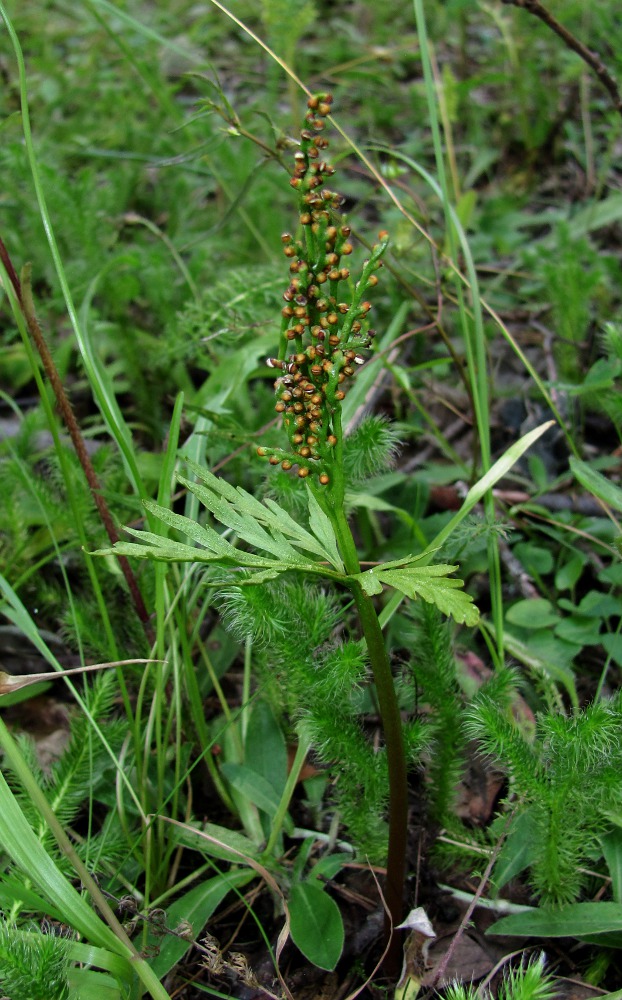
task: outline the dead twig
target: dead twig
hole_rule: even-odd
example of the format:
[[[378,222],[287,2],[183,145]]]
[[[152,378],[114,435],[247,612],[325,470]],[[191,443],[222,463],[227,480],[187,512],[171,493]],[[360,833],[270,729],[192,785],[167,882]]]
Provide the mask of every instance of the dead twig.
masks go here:
[[[95,504],[111,544],[120,540],[110,511],[102,493],[100,484],[89,455],[71,404],[35,313],[30,280],[30,265],[22,270],[22,281],[18,276],[3,241],[0,238],[0,258],[10,281],[27,328],[41,359],[44,370],[53,390],[59,410],[64,421],[86,478]],[[118,555],[118,559],[137,613],[150,639],[149,613],[146,608],[135,576],[126,557]]]
[[[526,10],[538,18],[560,37],[566,46],[577,54],[593,71],[610,96],[615,109],[622,117],[622,97],[616,80],[601,59],[599,55],[588,48],[550,13],[538,0],[501,0],[502,3]]]
[[[464,933],[470,921],[472,915],[487,885],[501,848],[505,840],[513,814],[508,817],[501,835],[490,855],[490,857],[475,893],[464,915],[460,925],[446,953],[436,969],[434,977],[430,985],[430,992],[425,996],[431,996],[442,979],[454,953],[459,940]]]

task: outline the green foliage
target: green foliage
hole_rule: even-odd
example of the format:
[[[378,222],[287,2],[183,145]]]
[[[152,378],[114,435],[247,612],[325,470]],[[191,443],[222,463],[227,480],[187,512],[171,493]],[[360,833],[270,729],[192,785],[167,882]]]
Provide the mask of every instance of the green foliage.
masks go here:
[[[262,19],[267,29],[270,43],[277,53],[284,56],[291,64],[293,53],[299,40],[313,23],[316,17],[315,5],[309,0],[265,0],[261,0],[261,9]]]
[[[9,998],[27,998],[31,1000],[68,1000],[70,993],[68,977],[69,968],[68,949],[69,942],[62,938],[33,931],[19,930],[0,920],[0,989]]]
[[[115,675],[111,670],[98,674],[87,694],[85,704],[91,716],[74,714],[70,721],[70,738],[61,756],[45,773],[38,762],[34,745],[25,736],[20,742],[22,753],[60,823],[70,828],[83,807],[86,788],[95,802],[106,791],[110,775],[110,754],[118,753],[127,732],[127,725],[123,719],[109,720],[116,693]],[[113,871],[128,850],[120,831],[105,827],[99,834],[92,831],[87,845],[78,846],[77,850],[102,871]],[[59,851],[49,828],[28,795],[14,778],[9,783],[24,813],[45,849],[55,860],[59,868],[69,875],[71,870],[68,861]],[[107,745],[92,731],[93,722],[103,730]],[[11,770],[10,765],[5,776],[9,777]]]
[[[283,57],[287,64],[294,70],[298,53],[305,51],[300,41],[316,20],[317,12],[313,0],[261,0],[261,13],[270,44],[278,56]],[[291,109],[295,118],[297,116],[298,92],[292,81],[288,81]]]
[[[417,687],[417,696],[432,707],[432,722],[429,740],[429,759],[427,769],[429,780],[429,797],[431,813],[438,822],[445,824],[449,822],[457,784],[463,768],[464,737],[461,729],[462,703],[450,633],[442,624],[437,609],[422,603],[413,614],[416,626],[407,635],[412,654],[411,666]]]
[[[80,532],[92,548],[103,542],[106,534],[74,451],[63,441],[54,449],[40,412],[32,410],[15,426],[16,434],[0,444],[0,490],[6,502],[0,505],[0,573],[19,582],[22,597],[35,607],[45,606],[47,628],[58,629],[71,648],[82,648],[101,661],[110,655],[110,637],[102,620],[92,579],[88,575],[80,545]],[[105,444],[93,451],[92,460],[96,474],[106,485],[106,495],[111,507],[124,517],[136,506],[126,494],[125,476],[120,459],[110,446]],[[115,631],[127,651],[141,647],[140,626],[133,615],[128,616],[125,594],[115,573],[103,573],[101,585],[105,590],[110,614],[115,623]],[[66,476],[71,477],[71,495],[67,488]],[[74,592],[70,592],[69,577],[76,584]]]
[[[279,597],[272,588],[262,583],[252,583],[246,586],[223,586],[218,588],[217,604],[223,625],[240,643],[252,639],[257,650],[273,644],[279,639],[288,638],[291,623]],[[213,582],[218,585],[218,575]],[[239,583],[245,583],[243,577]]]
[[[232,347],[260,334],[271,324],[280,307],[280,291],[282,284],[281,268],[275,264],[231,268],[224,270],[202,290],[198,299],[189,301],[167,330],[167,335],[161,347],[161,364],[182,361],[210,371],[215,364],[223,364]]]
[[[366,594],[372,595],[380,593],[384,584],[394,588],[412,599],[420,597],[425,601],[434,604],[440,611],[469,626],[477,624],[479,613],[470,596],[462,589],[463,581],[448,577],[458,567],[441,564],[416,566],[418,562],[426,557],[426,556],[402,559],[382,564],[357,576]]]
[[[480,741],[483,751],[505,766],[511,775],[520,804],[519,816],[527,809],[532,826],[528,859],[531,883],[543,902],[556,905],[572,902],[578,897],[588,878],[585,868],[600,850],[598,838],[610,827],[609,813],[622,808],[622,786],[619,779],[622,755],[619,733],[622,720],[622,699],[618,693],[615,698],[593,704],[569,717],[551,712],[538,714],[534,741],[522,733],[517,723],[488,696],[482,696],[469,712],[466,729],[469,736]]]
[[[595,496],[601,499],[616,511],[622,512],[622,489],[588,464],[571,457],[570,468],[580,483],[584,486]]]
[[[620,382],[622,374],[622,325],[610,322],[605,324],[600,340],[602,356],[597,359],[587,373],[581,385],[571,389],[572,393],[584,398],[586,405],[591,409],[602,412],[608,417],[620,438],[622,438],[622,394],[620,390]]]
[[[180,476],[179,481],[204,504],[220,523],[234,531],[240,539],[270,556],[262,556],[237,548],[213,528],[168,510],[149,500],[144,501],[147,509],[163,522],[202,547],[198,548],[151,532],[127,528],[129,533],[140,539],[139,543],[117,543],[113,549],[98,550],[97,555],[119,554],[169,562],[201,562],[251,568],[257,571],[245,577],[245,585],[259,584],[287,572],[304,572],[347,581],[333,525],[316,497],[322,498],[322,494],[309,491],[307,498],[309,531],[269,497],[262,503],[241,487],[237,488],[190,461],[188,466],[201,482],[197,483]],[[364,573],[351,574],[367,595],[380,594],[384,583],[412,598],[419,597],[436,605],[442,612],[470,625],[477,623],[478,613],[470,596],[463,591],[463,582],[448,576],[457,568],[442,564],[417,566],[425,556],[410,557],[379,565]],[[317,561],[317,557],[323,558],[328,567]]]
[[[208,471],[192,463],[191,469],[205,486],[180,477],[180,482],[204,504],[223,525],[234,530],[237,537],[270,556],[259,556],[235,547],[221,534],[207,525],[201,526],[191,519],[174,513],[151,501],[145,501],[145,506],[165,524],[202,546],[204,551],[150,532],[125,529],[141,540],[141,544],[118,542],[113,550],[103,550],[97,554],[119,553],[164,561],[196,561],[253,567],[261,571],[247,578],[249,583],[271,578],[283,572],[303,569],[308,572],[321,572],[313,557],[321,556],[339,571],[342,565],[328,520],[313,498],[309,498],[309,530],[298,523],[273,501],[268,498],[263,504],[240,487],[236,489],[223,479],[214,476]],[[333,571],[324,569],[324,573],[330,576]]]
[[[544,504],[570,482],[565,457],[544,448],[514,482],[525,493],[544,494],[542,506],[508,513],[515,534],[512,551],[529,575],[540,599],[520,601],[513,569],[502,586],[495,574],[495,517],[487,511],[478,528],[426,507],[435,486],[480,478],[467,500],[473,507],[492,486],[485,450],[488,427],[499,437],[518,437],[507,427],[498,402],[519,395],[534,413],[553,387],[562,419],[569,413],[574,486],[619,507],[615,446],[622,438],[620,330],[614,318],[621,305],[614,236],[622,216],[609,97],[574,53],[525,10],[451,0],[437,6],[428,28],[442,51],[442,70],[431,88],[442,128],[430,143],[430,122],[434,120],[420,72],[427,47],[407,4],[389,17],[367,0],[347,19],[339,5],[263,0],[237,9],[304,80],[336,79],[346,135],[358,136],[369,158],[363,171],[349,155],[342,174],[357,226],[392,231],[383,281],[374,296],[375,326],[388,331],[346,400],[344,426],[370,402],[399,422],[405,467],[374,484],[396,459],[396,425],[372,413],[341,439],[344,486],[360,490],[351,520],[334,526],[329,489],[310,491],[280,469],[264,482],[246,452],[235,453],[271,421],[271,379],[260,362],[277,349],[279,312],[284,307],[273,262],[287,186],[279,182],[291,123],[283,120],[283,88],[278,68],[211,5],[152,5],[139,20],[121,8],[95,3],[71,11],[47,9],[42,33],[40,6],[25,0],[15,12],[25,42],[34,151],[62,259],[54,265],[30,178],[17,78],[9,57],[2,91],[2,235],[18,267],[32,260],[37,308],[57,363],[94,446],[94,461],[115,518],[141,527],[138,496],[159,490],[159,506],[149,503],[150,529],[116,550],[170,565],[141,565],[142,584],[164,663],[141,676],[126,671],[114,711],[134,713],[114,729],[104,700],[90,709],[117,755],[121,736],[130,736],[123,760],[140,804],[159,815],[179,808],[187,760],[205,761],[226,805],[238,815],[252,850],[267,837],[287,777],[282,752],[273,774],[273,796],[251,786],[253,772],[270,781],[270,767],[251,767],[257,731],[284,750],[282,729],[310,738],[329,774],[338,776],[318,810],[338,807],[351,836],[381,858],[386,832],[386,749],[373,750],[379,691],[347,592],[362,594],[387,617],[405,597],[420,615],[412,642],[417,693],[429,707],[426,726],[410,717],[401,739],[411,764],[428,748],[428,786],[434,817],[450,823],[466,732],[459,727],[466,705],[451,652],[451,629],[441,625],[437,608],[472,627],[478,612],[448,567],[419,558],[429,539],[449,540],[475,585],[488,579],[493,605],[492,635],[500,668],[504,651],[526,666],[523,695],[540,712],[535,742],[521,731],[507,708],[517,675],[501,669],[471,705],[481,739],[512,773],[520,809],[497,869],[516,873],[527,867],[543,899],[560,900],[582,888],[568,869],[609,868],[616,902],[569,914],[563,929],[620,927],[615,884],[619,721],[616,699],[601,703],[600,694],[618,684],[620,641],[614,530],[601,518],[555,513]],[[102,546],[103,533],[76,461],[60,445],[55,458],[41,432],[48,429],[33,400],[32,367],[3,297],[0,366],[12,431],[14,406],[24,415],[11,448],[0,444],[0,568],[26,605],[38,609],[40,629],[59,630],[73,650],[108,659],[114,646],[144,650],[144,636],[130,614],[114,556],[98,562],[98,592],[80,549]],[[89,830],[84,851],[103,868],[115,857],[119,812],[131,851],[131,892],[173,892],[175,840],[164,823],[145,839],[138,803],[114,802],[105,758],[89,723],[72,720],[73,743],[49,776],[25,747],[32,773],[64,823],[79,823],[93,768],[92,799],[108,810],[101,837]],[[568,1],[559,17],[614,72],[620,26],[616,3]],[[162,463],[173,397],[184,392],[183,448],[199,468],[180,481],[188,492],[170,503],[177,435],[170,431],[169,464]],[[227,888],[219,878],[185,890],[168,909],[177,928],[187,903],[195,935]],[[92,395],[101,401],[85,344],[105,371],[110,396],[130,429],[111,442]],[[246,652],[243,705],[229,706],[217,683],[243,640]],[[2,906],[8,910],[24,891],[23,910],[45,910],[35,888],[7,874],[1,882]],[[48,829],[10,777],[43,852],[58,857]],[[395,679],[403,715],[416,709],[409,666]],[[172,934],[164,946],[159,976],[179,962],[186,943]],[[204,643],[213,607],[220,611],[232,637]],[[85,336],[72,336],[61,291],[64,276]],[[373,570],[358,571],[343,545],[350,529]],[[214,88],[222,107],[195,104],[208,84],[203,69],[220,78]],[[447,174],[443,224],[435,178],[424,180],[435,152],[437,177]],[[449,434],[442,415],[451,411],[480,437]],[[261,430],[266,456],[283,457],[276,428]],[[205,696],[219,696],[223,715],[205,723]],[[145,483],[129,498],[127,466],[134,463]],[[356,306],[355,278],[344,279],[338,299]],[[330,907],[330,897],[306,877],[298,885]],[[547,995],[521,992],[510,976],[507,999]],[[202,471],[226,461],[227,482]],[[209,752],[214,733],[223,744],[223,762]],[[73,911],[69,894],[54,916],[60,921]],[[322,238],[303,247],[319,264]],[[452,219],[463,228],[460,251],[453,245]],[[270,701],[272,722],[262,729],[257,718]],[[569,822],[566,855],[555,827]],[[293,84],[287,94],[292,114],[301,98]],[[497,473],[509,477],[519,448]],[[519,852],[520,842],[538,842],[537,852]],[[17,995],[37,996],[32,985],[12,989]],[[466,265],[467,290],[452,268]],[[596,686],[595,706],[579,711]],[[334,396],[336,370],[323,382]],[[379,182],[392,182],[391,203]],[[502,595],[507,614],[494,619]]]
[[[340,911],[336,903],[322,888],[318,881],[307,881],[295,884],[292,888],[289,901],[292,940],[309,961],[319,967],[330,971],[334,969],[341,956],[344,940],[344,928]]]
[[[544,296],[552,304],[554,326],[557,336],[556,353],[562,377],[577,379],[579,372],[577,361],[577,346],[586,336],[593,308],[592,303],[603,284],[606,273],[598,253],[587,236],[580,239],[572,233],[569,224],[560,224],[555,234],[553,245],[539,247],[530,257],[530,264],[544,284]]]
[[[3,444],[0,465],[0,488],[7,502],[0,508],[0,568],[6,569],[10,562],[13,573],[21,575],[41,559],[50,560],[54,552],[53,539],[61,546],[75,545],[76,534],[71,511],[69,507],[59,460],[49,441],[49,433],[42,424],[41,415],[34,411],[17,424],[15,437]],[[102,536],[102,527],[95,511],[74,452],[67,448],[64,457],[75,479],[81,520],[93,541]],[[122,488],[120,464],[107,446],[94,455],[95,469],[109,485],[111,491]]]
[[[587,396],[591,405],[597,406],[600,401],[599,396],[603,391],[612,389],[620,375],[620,366],[622,362],[622,329],[619,323],[612,322],[605,322],[598,341],[600,356],[586,376],[584,386],[572,386],[567,389],[577,394]],[[613,410],[612,419],[616,426],[620,423]],[[607,399],[607,406],[613,401]]]
[[[344,470],[347,481],[355,486],[381,472],[385,472],[395,464],[400,446],[399,431],[384,417],[371,414],[367,414],[353,432],[346,437],[344,451]]]
[[[575,938],[606,948],[619,948],[622,941],[622,907],[618,902],[601,901],[597,902],[583,902],[566,905],[562,908],[528,908],[500,919],[489,929],[489,934],[514,935],[525,937],[536,936],[551,938]]]
[[[459,670],[449,625],[443,621],[437,608],[427,603],[418,603],[408,609],[408,623],[399,637],[410,653],[410,669],[414,683],[410,696],[419,705],[427,705],[426,736],[426,770],[428,807],[431,815],[439,825],[454,829],[458,828],[454,807],[458,784],[466,766],[468,737],[464,725],[470,707],[477,706],[481,699],[490,700],[507,713],[515,694],[518,678],[515,672],[507,668],[494,673],[476,693],[469,692]]]
[[[498,1000],[552,1000],[560,994],[551,975],[545,971],[545,956],[542,954],[505,972],[497,994]],[[445,1000],[486,1000],[492,994],[487,991],[483,992],[470,984],[456,984],[451,985],[444,993]]]
[[[388,792],[385,754],[371,747],[364,733],[357,705],[357,692],[369,683],[366,661],[359,642],[336,642],[334,634],[343,620],[344,612],[340,601],[323,590],[300,581],[285,579],[277,583],[268,582],[254,587],[230,587],[218,597],[224,624],[232,623],[236,634],[242,639],[258,635],[263,649],[258,650],[258,666],[264,692],[292,718],[301,737],[310,743],[320,760],[337,769],[339,776],[334,791],[342,819],[358,847],[376,857],[381,857],[385,848],[386,828],[382,817]]]

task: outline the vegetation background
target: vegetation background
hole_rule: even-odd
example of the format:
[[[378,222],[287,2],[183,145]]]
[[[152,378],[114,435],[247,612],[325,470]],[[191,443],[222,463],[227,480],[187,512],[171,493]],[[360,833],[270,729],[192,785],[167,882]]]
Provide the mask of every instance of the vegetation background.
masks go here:
[[[620,560],[622,109],[622,25],[616,0],[531,2],[266,0],[232,3],[39,2],[1,3],[0,298],[0,845],[0,989],[12,999],[287,995],[415,995],[474,977],[480,996],[617,996],[622,983],[622,852]],[[304,482],[259,460],[255,449],[283,445],[266,358],[276,355],[288,272],[280,236],[295,229],[297,212],[289,179],[307,95],[333,92],[334,112],[326,132],[359,268],[381,229],[391,237],[373,306],[376,347],[345,400],[347,509],[363,568],[423,555],[456,566],[481,615],[476,628],[439,614],[436,601],[386,591],[375,599],[391,660],[410,765],[407,906],[424,906],[439,939],[428,951],[413,931],[405,972],[382,965],[387,776],[376,693],[345,587],[298,574],[239,587],[235,569],[180,553],[215,532],[247,554],[258,546],[247,495],[292,516],[302,548],[318,531]],[[125,526],[150,532],[171,561],[131,560],[128,568],[105,550]],[[38,675],[95,664],[104,667],[52,681]],[[47,360],[32,335],[39,326],[52,353]],[[112,537],[102,521],[102,497],[114,525]]]

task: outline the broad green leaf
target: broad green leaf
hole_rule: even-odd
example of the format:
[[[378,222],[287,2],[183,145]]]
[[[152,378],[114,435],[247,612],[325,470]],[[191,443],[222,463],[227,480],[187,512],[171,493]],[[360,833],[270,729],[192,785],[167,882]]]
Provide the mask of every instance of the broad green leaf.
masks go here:
[[[217,555],[227,558],[235,558],[235,547],[212,528],[208,526],[201,526],[197,522],[176,513],[158,504],[154,501],[147,499],[143,501],[145,507],[161,521],[186,535],[193,541]],[[166,540],[157,535],[151,535],[147,533],[141,533],[140,538],[148,535],[148,539],[153,545],[163,544]],[[131,529],[130,534],[136,534],[135,529]]]
[[[421,562],[423,565],[427,565],[431,557],[437,549],[429,548],[423,552],[416,555],[410,554],[395,560],[384,562],[373,571],[381,570],[383,571],[396,568],[409,568],[414,565]],[[450,567],[451,572],[458,567]]]
[[[265,551],[282,561],[295,560],[297,555],[294,549],[280,533],[275,532],[271,534],[264,529],[257,519],[256,514],[250,513],[249,504],[241,504],[229,501],[224,497],[200,484],[191,482],[180,475],[178,481],[196,495],[202,504],[209,510],[220,523],[234,531],[238,537],[256,549]],[[254,501],[260,506],[259,501]]]
[[[221,770],[224,776],[236,790],[271,817],[275,814],[280,802],[280,797],[273,786],[267,779],[249,766],[229,762],[222,765]]]
[[[618,632],[616,633],[608,633],[601,636],[600,640],[607,653],[618,665],[622,667],[622,635]]]
[[[126,991],[121,992],[118,984],[107,974],[96,972],[91,969],[75,967],[69,967],[67,978],[70,987],[69,1000],[123,1000],[127,995]]]
[[[279,797],[282,795],[287,780],[288,766],[286,741],[281,727],[275,716],[270,703],[266,700],[256,700],[253,705],[246,733],[244,748],[245,759],[252,763],[253,770],[264,777],[271,785]]]
[[[549,601],[541,598],[527,599],[516,602],[506,613],[506,620],[512,624],[527,629],[538,629],[545,628],[560,623],[560,618]]]
[[[577,644],[581,646],[599,644],[601,640],[600,630],[600,622],[592,618],[584,618],[580,616],[573,616],[561,621],[554,629],[555,635],[571,643]]]
[[[347,862],[347,857],[343,854],[331,854],[321,858],[315,863],[309,876],[309,880],[318,880],[323,879],[329,881],[335,878],[338,873],[343,869]]]
[[[571,383],[557,382],[557,391],[566,393],[570,395],[579,396],[615,389],[616,380],[620,377],[622,365],[619,358],[599,358],[592,366],[584,378],[580,383]]]
[[[622,830],[619,828],[615,828],[600,838],[604,857],[608,867],[612,883],[612,891],[615,903],[622,904]]]
[[[222,562],[224,558],[194,547],[184,545],[169,539],[162,539],[166,544],[151,545],[151,546],[138,543],[117,542],[113,548],[95,550],[92,554],[97,556],[116,555],[123,555],[134,558],[152,560],[162,562],[194,562],[211,563]]]
[[[420,597],[428,603],[435,604],[443,614],[453,617],[459,623],[464,623],[471,628],[479,622],[479,611],[473,603],[473,598],[463,590],[463,580],[448,578],[443,574],[452,570],[448,567],[440,566],[429,566],[410,569],[395,570],[379,574],[382,581],[412,598]]]
[[[513,547],[513,553],[526,569],[528,573],[536,575],[543,575],[552,571],[554,563],[553,556],[550,550],[540,545],[530,542],[520,542]]]
[[[514,820],[507,838],[503,845],[494,868],[493,881],[496,891],[504,887],[509,881],[533,863],[539,833],[532,809],[527,809]]]
[[[622,562],[617,562],[611,564],[603,569],[597,574],[598,582],[612,584],[618,587],[622,587]]]
[[[597,203],[592,201],[574,215],[569,224],[569,235],[574,240],[599,229],[622,220],[622,193],[616,191]]]
[[[147,945],[159,949],[150,963],[156,975],[161,979],[181,960],[188,950],[199,937],[207,921],[233,887],[242,887],[257,876],[253,870],[241,870],[211,878],[196,886],[176,900],[166,911],[166,919],[167,927],[174,932],[181,922],[188,922],[193,930],[190,939],[169,934],[162,937],[149,933]]]
[[[620,596],[609,593],[605,593],[601,590],[590,590],[581,600],[578,606],[574,609],[579,615],[587,617],[592,617],[597,619],[608,618],[612,616],[619,617],[622,612],[622,603]]]
[[[282,562],[230,547],[234,556],[221,556],[207,552],[203,549],[188,546],[149,532],[142,532],[126,528],[138,537],[153,541],[153,545],[145,545],[140,543],[118,542],[111,548],[96,550],[92,555],[105,556],[112,554],[163,562],[191,562],[211,564],[223,564],[241,568],[257,568],[259,573],[239,579],[240,585],[262,582],[267,579],[272,579],[285,572],[298,571],[330,576],[335,574],[316,562],[306,561],[303,556],[299,556],[296,562]]]
[[[240,854],[253,859],[257,853],[256,846],[251,840],[239,832],[212,823],[204,823],[193,827],[187,824],[177,827],[178,831],[177,835],[180,842],[192,849],[207,855],[238,864],[243,863]]]
[[[341,957],[344,940],[344,926],[338,906],[317,884],[306,882],[294,884],[289,897],[290,927],[291,938],[303,955],[313,964],[328,971],[332,971]]]
[[[195,547],[185,545],[163,537],[154,535],[148,532],[141,532],[126,528],[126,532],[130,530],[138,537],[143,537],[150,542],[152,538],[159,538],[160,542],[149,545],[141,543],[125,542],[116,542],[114,547],[95,550],[92,554],[96,556],[123,555],[133,558],[167,562],[182,562],[221,563],[225,561],[229,564],[229,559]]]
[[[576,553],[560,566],[555,575],[555,587],[557,591],[569,590],[573,588],[579,579],[587,562],[587,557],[582,553]]]
[[[584,462],[571,455],[570,462],[570,467],[576,479],[592,494],[616,510],[622,512],[622,488]]]
[[[614,902],[575,903],[558,910],[535,909],[505,917],[495,923],[486,933],[493,934],[545,937],[583,937],[622,931],[622,905]]]
[[[137,558],[171,562],[227,563],[236,566],[255,567],[271,571],[253,578],[252,582],[262,582],[284,572],[294,570],[332,576],[344,570],[330,522],[314,498],[310,498],[310,531],[295,521],[287,512],[271,499],[261,502],[242,489],[235,487],[192,462],[186,462],[191,469],[204,483],[194,483],[182,477],[178,480],[189,489],[221,523],[254,549],[271,554],[271,558],[236,547],[214,528],[199,523],[147,499],[143,502],[148,511],[161,521],[196,543],[197,547],[173,540],[162,534],[128,528],[128,532],[138,538],[137,543],[118,542],[114,548],[98,550],[97,555],[120,554]],[[328,569],[307,554],[320,558],[335,569]]]
[[[240,516],[230,505],[216,497],[204,488],[178,477],[180,482],[190,488],[206,507],[211,510],[221,523],[235,531],[237,535],[258,549],[263,549],[282,561],[290,561],[298,555],[290,545],[274,539],[251,517]],[[145,506],[156,514],[158,518],[186,533],[190,537],[199,544],[222,556],[238,561],[238,549],[229,542],[219,533],[209,526],[202,526],[195,522],[149,501],[145,501]]]

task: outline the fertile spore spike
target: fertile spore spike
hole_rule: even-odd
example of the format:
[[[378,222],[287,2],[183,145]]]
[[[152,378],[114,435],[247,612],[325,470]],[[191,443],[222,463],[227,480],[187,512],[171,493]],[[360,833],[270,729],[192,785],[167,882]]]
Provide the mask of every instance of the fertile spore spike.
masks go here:
[[[319,484],[333,489],[335,478],[330,473],[336,462],[341,461],[341,405],[345,395],[345,385],[365,359],[357,352],[369,348],[374,334],[365,321],[372,305],[363,296],[378,283],[376,274],[388,241],[387,233],[383,232],[369,259],[364,262],[358,283],[350,283],[350,269],[341,265],[341,258],[352,254],[351,228],[339,213],[344,198],[324,185],[336,170],[319,152],[328,149],[328,138],[316,134],[324,129],[326,117],[331,114],[333,98],[329,93],[311,96],[300,134],[300,145],[294,155],[294,168],[290,182],[299,197],[299,233],[297,237],[286,231],[281,237],[284,254],[289,260],[290,281],[283,297],[287,305],[283,308],[279,357],[267,359],[267,366],[284,372],[275,382],[276,410],[283,418],[283,425],[289,439],[290,451],[259,449],[258,454],[288,471],[297,463],[297,456],[309,463],[298,467],[299,477],[317,476]]]

